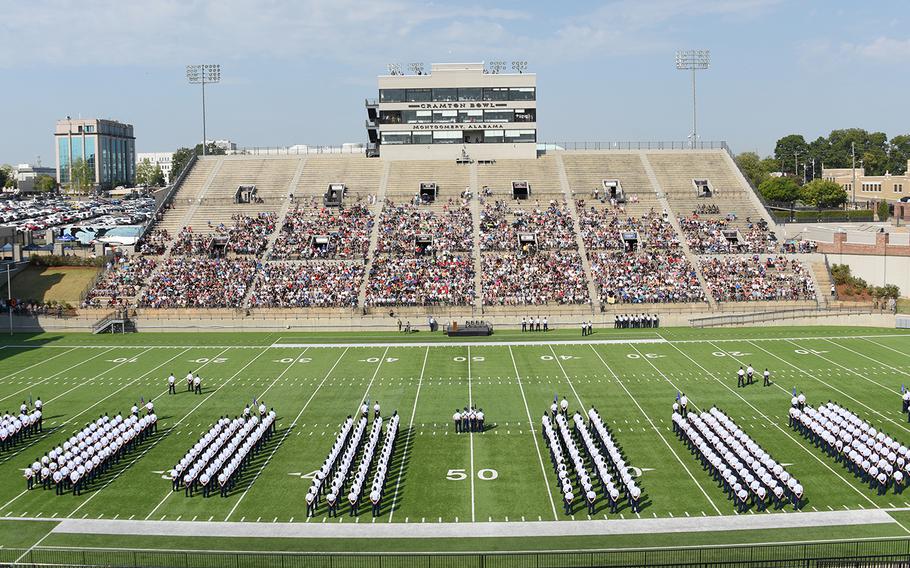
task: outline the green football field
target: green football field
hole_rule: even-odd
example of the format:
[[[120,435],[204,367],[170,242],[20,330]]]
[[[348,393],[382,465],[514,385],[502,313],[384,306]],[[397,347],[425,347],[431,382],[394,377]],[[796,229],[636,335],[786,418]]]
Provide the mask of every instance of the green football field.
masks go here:
[[[17,551],[65,548],[114,549],[332,551],[479,551],[654,547],[872,539],[910,535],[910,493],[878,495],[786,425],[792,389],[804,392],[810,405],[836,400],[904,444],[910,444],[910,423],[901,409],[900,386],[910,383],[910,333],[872,328],[776,328],[601,330],[586,339],[573,330],[528,334],[501,332],[489,338],[454,341],[424,332],[412,334],[203,333],[110,335],[54,334],[8,336],[0,345],[0,410],[17,411],[22,401],[41,397],[45,412],[44,432],[0,454],[0,546]],[[671,431],[670,412],[678,391],[684,392],[696,410],[718,406],[805,486],[804,510],[734,513],[734,505]],[[580,503],[566,516],[539,424],[555,395],[568,398],[571,411],[595,407],[610,426],[644,492],[643,510],[636,515],[624,504],[615,515],[600,501],[593,516]],[[379,518],[366,506],[354,517],[343,506],[338,518],[327,518],[324,504],[310,520],[303,500],[312,474],[324,461],[340,424],[366,398],[379,401],[385,417],[397,410],[401,426]],[[27,488],[21,470],[98,414],[125,412],[140,399],[155,401],[159,431],[79,496]],[[173,493],[166,473],[220,415],[236,415],[255,398],[276,409],[278,430],[227,498]],[[455,434],[452,412],[470,403],[484,409],[488,429],[483,433]],[[774,385],[736,388],[735,370],[744,365],[771,369]],[[181,379],[190,369],[203,377],[203,394],[188,393]],[[166,376],[172,371],[178,378],[177,395],[167,395]],[[136,527],[118,535],[99,519]],[[130,521],[176,521],[184,524],[137,524]],[[212,528],[195,537],[194,522]],[[663,523],[634,525],[650,518]]]

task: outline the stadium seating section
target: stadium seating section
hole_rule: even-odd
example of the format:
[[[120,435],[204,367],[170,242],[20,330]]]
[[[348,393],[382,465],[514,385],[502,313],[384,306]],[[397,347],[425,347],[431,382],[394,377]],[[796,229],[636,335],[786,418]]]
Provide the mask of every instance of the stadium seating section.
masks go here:
[[[142,238],[136,255],[120,257],[110,264],[82,305],[87,308],[129,304],[147,308],[344,308],[454,306],[500,311],[529,306],[608,311],[626,304],[703,304],[721,302],[816,302],[818,283],[816,263],[804,263],[794,253],[812,252],[810,244],[779,243],[774,227],[728,156],[721,151],[569,151],[546,154],[535,160],[503,160],[493,163],[458,164],[447,161],[388,162],[352,155],[268,156],[210,156],[198,160],[155,225]],[[344,184],[341,208],[323,201],[329,184]],[[528,188],[527,198],[517,200],[514,189]]]

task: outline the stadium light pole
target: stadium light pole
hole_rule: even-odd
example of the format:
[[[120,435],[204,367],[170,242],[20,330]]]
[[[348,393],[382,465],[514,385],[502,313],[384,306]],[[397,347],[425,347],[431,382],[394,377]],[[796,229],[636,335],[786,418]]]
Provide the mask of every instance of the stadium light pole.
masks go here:
[[[710,66],[710,50],[677,50],[676,55],[676,68],[679,70],[691,70],[692,80],[693,122],[693,127],[691,137],[691,144],[693,148],[697,145],[697,118],[696,95],[696,70],[708,70]]]
[[[202,146],[203,156],[206,155],[206,125],[205,102],[205,83],[219,83],[221,75],[220,64],[195,64],[186,66],[186,75],[190,84],[200,84],[202,96],[202,111],[203,137]]]

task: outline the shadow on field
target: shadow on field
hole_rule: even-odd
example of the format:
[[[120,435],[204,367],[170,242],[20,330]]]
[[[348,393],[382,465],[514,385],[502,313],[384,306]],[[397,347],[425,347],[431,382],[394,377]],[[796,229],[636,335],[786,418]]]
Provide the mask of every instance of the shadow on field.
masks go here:
[[[166,436],[171,428],[166,429],[159,429],[147,437],[140,443],[133,446],[131,450],[121,455],[118,460],[112,463],[109,468],[99,475],[96,475],[89,484],[84,485],[81,489],[81,495],[91,494],[104,488],[123,471],[129,468],[133,461],[140,457],[160,439]]]
[[[262,469],[272,453],[278,446],[286,435],[290,435],[291,426],[284,428],[275,430],[269,440],[259,448],[259,450],[250,458],[245,467],[241,470],[240,475],[235,481],[233,487],[228,491],[227,496],[232,496],[236,494],[246,492],[252,485],[254,480]],[[216,491],[211,494],[211,496],[221,495],[216,485]]]

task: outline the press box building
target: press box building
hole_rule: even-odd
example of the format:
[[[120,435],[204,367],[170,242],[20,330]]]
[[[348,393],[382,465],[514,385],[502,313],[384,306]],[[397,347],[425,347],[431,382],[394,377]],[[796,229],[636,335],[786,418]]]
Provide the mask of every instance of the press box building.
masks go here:
[[[378,99],[368,99],[366,103],[368,115],[367,128],[370,142],[377,147],[381,158],[390,160],[457,159],[466,156],[479,160],[534,158],[536,154],[537,132],[536,97],[536,75],[532,73],[491,73],[486,70],[483,63],[448,64],[432,64],[430,73],[407,75],[398,73],[378,77]]]

